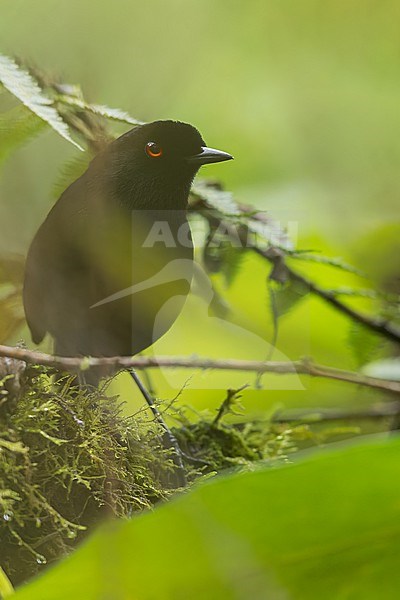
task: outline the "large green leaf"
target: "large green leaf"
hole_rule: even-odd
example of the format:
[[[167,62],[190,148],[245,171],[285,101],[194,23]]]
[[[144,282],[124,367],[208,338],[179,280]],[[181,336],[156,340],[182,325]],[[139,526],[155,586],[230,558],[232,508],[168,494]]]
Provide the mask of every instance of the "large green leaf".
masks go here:
[[[9,580],[5,574],[1,567],[0,568],[0,598],[4,599],[12,595],[13,593],[13,588]]]
[[[358,599],[397,598],[400,585],[400,441],[377,439],[364,444],[347,446],[298,459],[295,464],[217,479],[168,504],[129,522],[113,522],[104,527],[72,557],[17,593],[17,600],[64,600],[73,598],[122,600],[251,599]]]

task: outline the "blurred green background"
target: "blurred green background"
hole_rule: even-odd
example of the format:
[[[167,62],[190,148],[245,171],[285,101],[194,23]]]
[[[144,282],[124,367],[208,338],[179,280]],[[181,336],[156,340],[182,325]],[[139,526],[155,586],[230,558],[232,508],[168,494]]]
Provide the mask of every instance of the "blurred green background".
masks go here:
[[[2,52],[27,60],[71,83],[80,83],[88,100],[125,109],[141,120],[172,118],[191,122],[199,128],[208,144],[233,153],[236,162],[205,168],[201,174],[221,179],[238,199],[269,211],[281,223],[297,233],[297,246],[321,250],[325,254],[342,257],[372,275],[373,280],[399,281],[400,265],[398,213],[400,190],[399,166],[400,152],[399,3],[394,0],[299,1],[224,0],[154,0],[150,3],[123,0],[105,1],[3,0],[0,12],[0,36]],[[265,282],[269,266],[248,257],[232,288],[227,291],[234,322],[246,330],[245,340],[238,330],[218,330],[221,324],[209,319],[199,298],[192,298],[176,325],[155,347],[161,353],[266,359],[265,351],[273,335]],[[55,199],[52,188],[62,165],[79,152],[49,131],[11,156],[0,178],[1,218],[0,252],[12,251],[25,254],[30,240]],[[302,301],[281,320],[278,350],[273,357],[294,359],[310,354],[319,362],[352,369],[358,366],[348,341],[350,322],[314,298]],[[272,377],[264,378],[265,390],[245,392],[245,406],[252,410],[271,410],[277,406],[346,405],[370,401],[374,394],[338,383]],[[206,379],[204,375],[188,381],[180,399],[199,409],[221,402],[223,390],[252,378],[222,373]],[[331,269],[302,265],[302,269],[326,287],[367,284],[361,279]],[[177,394],[160,373],[154,377],[157,389],[164,398]],[[128,398],[128,382],[122,378],[115,386]],[[175,388],[188,378],[188,371],[169,382]],[[364,301],[356,304],[366,310],[373,307]]]

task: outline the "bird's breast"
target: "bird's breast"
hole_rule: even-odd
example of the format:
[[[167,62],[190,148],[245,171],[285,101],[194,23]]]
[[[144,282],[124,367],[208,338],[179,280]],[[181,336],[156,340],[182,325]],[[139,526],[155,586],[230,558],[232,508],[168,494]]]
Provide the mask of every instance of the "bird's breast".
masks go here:
[[[93,328],[99,331],[107,323],[108,339],[102,346],[114,349],[109,337],[109,330],[115,331],[119,346],[119,353],[134,353],[148,346],[169,329],[180,312],[190,288],[193,271],[193,242],[185,211],[141,211],[130,211],[129,218],[119,213],[109,214],[105,222],[100,222],[93,242],[88,240],[93,287],[92,304],[108,300],[98,307],[90,309]]]

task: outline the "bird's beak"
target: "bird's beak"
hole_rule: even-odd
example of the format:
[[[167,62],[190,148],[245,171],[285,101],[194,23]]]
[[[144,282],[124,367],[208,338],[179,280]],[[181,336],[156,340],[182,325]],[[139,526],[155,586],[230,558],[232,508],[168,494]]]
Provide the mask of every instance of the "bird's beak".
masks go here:
[[[188,163],[200,166],[205,164],[214,163],[225,161],[233,159],[233,156],[225,152],[204,146],[201,148],[201,152],[195,155],[190,156],[185,158]]]

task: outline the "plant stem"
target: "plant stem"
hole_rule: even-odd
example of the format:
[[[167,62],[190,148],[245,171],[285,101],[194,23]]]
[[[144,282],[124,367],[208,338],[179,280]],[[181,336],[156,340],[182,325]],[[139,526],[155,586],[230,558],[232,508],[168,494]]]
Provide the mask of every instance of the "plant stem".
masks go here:
[[[177,440],[163,418],[151,395],[141,381],[134,369],[130,368],[128,371],[147,403],[156,421],[161,427],[164,430],[163,443],[166,448],[173,450],[173,460],[176,467],[176,478],[178,487],[185,487],[187,483],[182,453]]]

